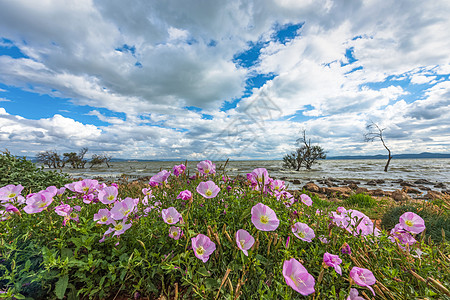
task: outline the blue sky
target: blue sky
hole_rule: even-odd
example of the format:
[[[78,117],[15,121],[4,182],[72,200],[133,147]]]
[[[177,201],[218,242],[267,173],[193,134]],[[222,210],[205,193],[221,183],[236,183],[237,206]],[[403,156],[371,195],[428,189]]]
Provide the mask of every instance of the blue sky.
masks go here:
[[[205,4],[193,1],[134,1],[132,7],[122,1],[47,1],[38,5],[24,0],[0,1],[0,146],[17,155],[34,156],[41,151],[52,150],[62,153],[88,147],[91,155],[104,153],[120,158],[163,159],[278,159],[295,148],[295,141],[305,129],[313,143],[320,144],[330,156],[384,154],[385,150],[379,142],[365,143],[362,138],[371,120],[384,128],[385,139],[394,154],[428,152],[450,153],[450,33],[450,3],[446,1],[387,1],[375,0],[358,2],[324,0],[312,1],[209,1]]]

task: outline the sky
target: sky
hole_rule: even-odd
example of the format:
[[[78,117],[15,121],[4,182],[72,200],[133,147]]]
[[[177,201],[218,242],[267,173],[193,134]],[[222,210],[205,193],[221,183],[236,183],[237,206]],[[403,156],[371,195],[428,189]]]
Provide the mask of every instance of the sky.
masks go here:
[[[237,1],[207,0],[136,0],[131,2],[118,0],[39,0],[0,0],[0,151],[7,149],[15,155],[34,156],[42,151],[76,152],[83,147],[89,147],[88,155],[106,154],[116,158],[192,160],[253,159],[279,159],[296,148],[296,142],[304,130],[311,143],[322,146],[329,156],[387,154],[380,141],[364,142],[365,127],[372,122],[382,127],[386,144],[394,154],[427,152],[450,153],[450,0],[380,0],[346,1],[320,0]]]

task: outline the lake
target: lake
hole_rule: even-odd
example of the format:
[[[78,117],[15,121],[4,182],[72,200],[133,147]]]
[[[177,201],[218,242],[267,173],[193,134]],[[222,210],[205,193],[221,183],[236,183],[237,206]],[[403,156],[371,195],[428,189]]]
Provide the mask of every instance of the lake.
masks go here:
[[[265,167],[271,177],[286,180],[290,188],[297,189],[309,181],[315,181],[332,177],[337,180],[352,180],[361,182],[360,186],[364,187],[366,182],[370,180],[383,179],[385,183],[376,185],[378,187],[390,191],[400,188],[398,183],[392,182],[400,179],[412,182],[419,179],[425,179],[434,183],[444,182],[446,189],[450,189],[450,159],[392,159],[388,172],[383,171],[386,160],[358,159],[360,160],[322,160],[310,170],[303,169],[296,171],[284,168],[281,160],[259,160],[229,161],[226,167],[226,173],[231,176],[244,175],[256,168]],[[75,178],[88,178],[101,177],[108,181],[120,178],[123,174],[132,179],[147,176],[151,176],[163,169],[171,170],[174,164],[185,163],[181,161],[151,161],[147,162],[131,161],[112,162],[110,168],[103,166],[96,166],[92,168],[78,169],[64,168],[62,172],[67,172]],[[190,174],[194,173],[198,162],[190,161],[186,163]],[[295,179],[300,180],[301,184],[295,185],[291,182]],[[218,167],[225,162],[215,162]],[[435,190],[443,190],[431,186]]]

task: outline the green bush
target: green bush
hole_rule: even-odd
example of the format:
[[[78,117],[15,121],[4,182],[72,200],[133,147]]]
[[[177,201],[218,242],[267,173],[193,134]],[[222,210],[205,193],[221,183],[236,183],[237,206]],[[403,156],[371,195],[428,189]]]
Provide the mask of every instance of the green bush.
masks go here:
[[[54,171],[44,171],[43,168],[38,168],[35,164],[23,157],[17,157],[12,155],[7,151],[0,153],[0,187],[12,184],[16,185],[21,184],[24,188],[24,192],[30,193],[39,191],[53,185],[58,187],[58,188],[72,181],[67,174]]]
[[[399,221],[400,216],[406,212],[413,212],[423,218],[425,222],[426,229],[425,233],[427,238],[431,235],[431,239],[435,242],[442,242],[442,230],[447,238],[447,240],[450,236],[450,217],[440,214],[436,211],[428,207],[417,206],[409,204],[397,206],[386,211],[382,218],[381,226],[387,230],[391,230]]]
[[[358,193],[360,194],[354,194],[350,195],[347,199],[344,200],[344,204],[353,206],[370,208],[374,207],[377,205],[377,201],[375,199],[370,196],[366,194]]]

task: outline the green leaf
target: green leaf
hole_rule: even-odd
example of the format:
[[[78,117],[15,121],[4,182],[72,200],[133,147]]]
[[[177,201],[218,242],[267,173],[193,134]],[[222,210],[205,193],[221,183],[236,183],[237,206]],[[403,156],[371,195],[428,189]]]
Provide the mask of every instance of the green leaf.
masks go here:
[[[68,285],[69,280],[69,276],[67,275],[63,275],[65,276],[60,277],[55,286],[55,293],[58,299],[63,299]]]
[[[198,271],[197,269],[197,273],[198,273],[203,276],[208,277],[210,276],[210,274],[206,268],[205,267],[201,267]]]
[[[219,286],[219,284],[216,279],[208,278],[206,278],[204,282],[205,286],[208,290],[213,290],[218,288]]]

